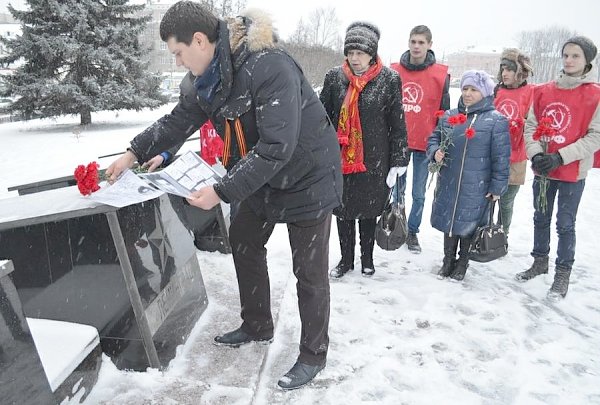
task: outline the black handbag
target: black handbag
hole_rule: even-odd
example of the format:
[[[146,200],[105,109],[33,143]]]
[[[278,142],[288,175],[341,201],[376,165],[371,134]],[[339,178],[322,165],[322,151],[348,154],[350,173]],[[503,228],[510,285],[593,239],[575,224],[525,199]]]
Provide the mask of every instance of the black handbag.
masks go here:
[[[496,205],[496,201],[491,201],[489,208],[489,217],[486,225],[478,227],[473,236],[469,250],[469,258],[474,261],[483,263],[495,260],[506,255],[508,250],[507,236],[503,228],[500,210],[498,210],[498,221],[494,223],[494,210]]]
[[[392,201],[392,192],[391,190],[385,208],[378,221],[375,231],[375,239],[379,247],[384,250],[395,250],[401,247],[406,241],[408,231],[407,220],[405,212],[405,208],[404,197],[399,198],[398,188],[396,188],[396,202]]]

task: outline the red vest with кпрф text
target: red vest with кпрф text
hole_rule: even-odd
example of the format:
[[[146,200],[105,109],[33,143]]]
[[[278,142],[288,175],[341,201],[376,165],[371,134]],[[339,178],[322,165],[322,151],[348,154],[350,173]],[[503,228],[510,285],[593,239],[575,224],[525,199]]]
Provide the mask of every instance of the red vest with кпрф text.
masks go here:
[[[539,122],[542,117],[549,117],[552,121],[552,128],[558,132],[551,137],[547,145],[547,153],[553,153],[575,142],[587,134],[593,116],[600,100],[600,85],[593,83],[586,83],[572,89],[566,89],[558,88],[554,81],[540,86],[536,87],[533,104],[535,116]],[[578,177],[580,161],[578,160],[565,165],[561,166],[549,173],[548,177],[569,182],[576,182]]]
[[[200,129],[200,141],[201,145],[200,150],[200,157],[204,160],[211,166],[217,163],[217,158],[221,158],[223,154],[223,141],[217,133],[211,121],[209,119]]]
[[[528,84],[518,88],[510,89],[502,87],[498,89],[494,103],[497,111],[504,115],[509,121],[519,118],[524,120],[530,108],[533,98],[534,85]],[[511,163],[521,162],[527,160],[524,138],[523,139],[524,124],[520,131],[516,133],[511,132],[511,157],[510,159]]]
[[[437,119],[434,114],[440,107],[445,83],[448,73],[448,66],[440,64],[434,64],[423,70],[412,71],[407,69],[399,63],[393,63],[390,67],[399,73],[402,81],[402,101],[406,119],[406,123],[408,138],[408,148],[425,152],[427,145],[427,140],[432,133],[437,123]]]

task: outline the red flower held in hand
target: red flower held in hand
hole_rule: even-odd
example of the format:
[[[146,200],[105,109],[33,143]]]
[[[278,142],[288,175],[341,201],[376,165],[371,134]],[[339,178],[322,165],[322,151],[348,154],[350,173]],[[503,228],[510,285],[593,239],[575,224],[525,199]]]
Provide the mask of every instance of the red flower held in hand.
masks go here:
[[[475,136],[476,132],[474,128],[470,127],[465,130],[465,136],[467,139],[471,139]]]
[[[453,126],[464,124],[467,120],[467,116],[464,114],[460,113],[453,116],[450,116],[448,119],[448,123]]]
[[[434,113],[434,117],[436,118],[440,118],[444,116],[445,112],[444,110],[438,110]]]
[[[533,140],[537,141],[541,141],[548,142],[550,137],[558,132],[552,127],[552,118],[546,116],[540,119],[533,135],[532,136]],[[542,139],[543,136],[546,139]]]
[[[91,162],[87,166],[78,165],[74,172],[74,176],[79,190],[82,195],[89,195],[94,192],[100,189],[98,184],[99,180],[98,170],[100,166],[95,162]]]

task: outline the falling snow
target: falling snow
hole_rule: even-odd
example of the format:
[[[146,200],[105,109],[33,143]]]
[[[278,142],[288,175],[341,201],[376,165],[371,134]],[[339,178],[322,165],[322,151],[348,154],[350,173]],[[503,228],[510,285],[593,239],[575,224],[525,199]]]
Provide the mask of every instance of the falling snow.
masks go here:
[[[600,277],[595,233],[600,222],[596,201],[600,196],[600,170],[590,171],[577,219],[578,240],[576,258],[568,297],[557,304],[545,299],[554,272],[521,285],[512,279],[515,273],[529,267],[533,236],[531,174],[517,196],[508,256],[488,264],[472,263],[463,283],[436,280],[435,274],[442,261],[442,235],[428,225],[433,187],[428,188],[420,239],[424,253],[414,256],[403,247],[394,253],[375,249],[374,262],[376,274],[364,279],[357,270],[331,284],[330,346],[327,366],[310,385],[298,391],[286,392],[276,389],[276,381],[291,367],[297,354],[300,331],[296,294],[296,280],[291,271],[291,255],[286,227],[278,224],[266,248],[271,277],[272,310],[277,329],[272,345],[251,345],[235,349],[214,346],[211,341],[216,334],[239,327],[239,299],[231,255],[197,252],[209,298],[209,307],[165,373],[152,370],[142,373],[117,370],[108,357],[104,357],[99,381],[85,403],[90,404],[351,404],[360,403],[405,404],[585,404],[600,403],[599,375],[600,341]],[[1,160],[0,198],[12,197],[7,187],[71,174],[76,165],[94,160],[100,155],[123,151],[131,137],[174,106],[170,105],[154,111],[93,114],[93,125],[85,129],[77,140],[71,130],[80,123],[76,117],[5,124],[0,125]],[[339,246],[334,220],[330,245],[330,264],[339,261]],[[552,227],[551,264],[555,258],[556,234]],[[103,168],[114,158],[98,159]],[[196,140],[185,147],[196,149]]]

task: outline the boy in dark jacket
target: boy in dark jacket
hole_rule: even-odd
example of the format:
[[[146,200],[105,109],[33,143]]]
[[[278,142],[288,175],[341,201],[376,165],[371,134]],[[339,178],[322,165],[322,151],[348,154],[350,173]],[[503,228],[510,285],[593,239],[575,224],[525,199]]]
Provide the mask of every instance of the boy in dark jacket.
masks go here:
[[[113,181],[126,168],[131,167],[136,160],[141,163],[182,142],[209,119],[224,138],[223,162],[228,172],[217,184],[198,190],[188,201],[192,205],[209,210],[221,201],[239,204],[230,226],[230,239],[240,292],[242,324],[240,328],[215,338],[217,344],[235,347],[255,341],[272,342],[274,327],[270,307],[270,290],[265,247],[276,223],[287,223],[293,258],[293,271],[298,279],[297,288],[302,327],[299,356],[294,366],[278,383],[282,389],[295,389],[311,381],[325,365],[328,345],[329,298],[328,263],[328,247],[332,209],[340,205],[342,181],[336,134],[319,100],[297,64],[288,54],[276,47],[275,34],[269,18],[259,11],[222,22],[199,3],[181,0],[167,11],[161,22],[160,34],[179,65],[191,70],[181,84],[180,101],[171,113],[163,117],[132,140],[129,150],[106,170]]]

